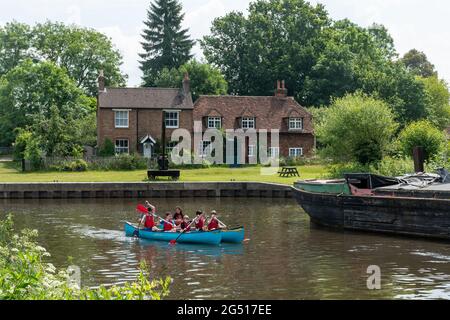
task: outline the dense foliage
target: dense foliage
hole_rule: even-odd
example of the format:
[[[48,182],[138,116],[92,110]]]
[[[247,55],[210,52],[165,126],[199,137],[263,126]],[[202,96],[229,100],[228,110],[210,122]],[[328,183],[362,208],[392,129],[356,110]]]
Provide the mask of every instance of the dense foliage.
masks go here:
[[[35,62],[46,61],[52,62],[64,70],[77,87],[83,89],[86,94],[93,97],[97,95],[97,79],[99,70],[105,71],[107,85],[116,86],[123,86],[127,77],[119,70],[122,63],[122,57],[118,50],[114,48],[111,39],[96,30],[58,23],[48,22],[37,24],[32,27],[28,25],[16,22],[9,22],[4,27],[0,27],[0,76],[4,75],[27,59],[31,59]]]
[[[445,133],[441,130],[437,128],[427,121],[419,121],[410,124],[404,129],[402,131],[399,136],[399,142],[404,155],[408,157],[412,157],[414,147],[419,146],[424,147],[425,159],[428,161],[436,157],[446,146]]]
[[[437,72],[435,70],[435,66],[430,62],[429,62],[427,57],[424,53],[419,51],[415,49],[412,49],[406,53],[401,60],[408,70],[412,73],[418,76],[425,77],[430,77],[437,76]]]
[[[183,78],[186,73],[189,74],[191,90],[194,101],[201,95],[222,95],[227,94],[228,89],[228,85],[223,76],[219,70],[206,63],[201,63],[195,60],[192,60],[177,69],[163,69],[155,81],[156,86],[161,87],[177,88],[181,85]]]
[[[209,35],[204,37],[201,43],[207,61],[219,67],[229,85],[229,90],[232,94],[249,95],[272,95],[276,79],[285,79],[289,92],[300,103],[307,106],[328,106],[333,99],[358,91],[380,98],[390,105],[400,126],[426,117],[428,99],[423,82],[416,78],[415,68],[405,60],[397,61],[397,55],[393,40],[384,26],[375,24],[367,28],[363,28],[348,20],[334,21],[330,18],[323,5],[313,5],[303,0],[256,0],[250,4],[248,16],[238,12],[232,12],[214,21]],[[426,71],[419,74],[425,76]]]
[[[70,272],[65,270],[59,270],[50,263],[46,262],[51,255],[45,249],[36,243],[37,231],[33,230],[24,230],[19,233],[14,232],[12,217],[8,216],[5,220],[0,220],[0,300],[160,300],[168,295],[171,278],[149,281],[149,275],[145,263],[141,263],[141,270],[136,282],[126,284],[122,286],[115,286],[107,288],[101,286],[97,289],[80,288],[76,282],[72,280]]]
[[[56,121],[77,121],[83,119],[94,110],[95,100],[86,96],[81,89],[77,87],[64,70],[58,67],[51,62],[33,62],[29,60],[25,60],[2,77],[0,79],[0,145],[10,145],[15,139],[17,129],[35,126],[40,127],[41,122]],[[70,129],[67,123],[60,124],[52,123],[65,130]]]
[[[321,124],[317,129],[317,134],[323,146],[322,153],[327,157],[339,162],[356,161],[363,164],[368,164],[381,160],[393,138],[397,125],[394,120],[394,116],[388,105],[384,102],[365,95],[360,93],[356,93],[343,98],[335,99],[331,107],[325,113]]]
[[[140,54],[141,59],[141,69],[143,73],[144,86],[156,86],[155,81],[161,71],[165,68],[169,69],[178,68],[192,58],[191,50],[195,42],[189,38],[188,30],[181,27],[184,16],[181,3],[177,0],[156,0],[151,4],[147,14],[147,19],[144,23],[146,27],[143,32],[143,40],[142,45],[145,53]]]

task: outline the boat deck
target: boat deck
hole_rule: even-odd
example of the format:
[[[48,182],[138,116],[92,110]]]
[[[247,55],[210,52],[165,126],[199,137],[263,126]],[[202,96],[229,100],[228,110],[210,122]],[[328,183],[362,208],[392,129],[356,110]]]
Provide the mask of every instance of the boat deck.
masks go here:
[[[374,190],[376,195],[387,195],[412,197],[425,198],[429,198],[450,199],[450,183],[445,184],[437,183],[426,186],[417,186],[409,184],[402,184],[391,186],[378,188]]]

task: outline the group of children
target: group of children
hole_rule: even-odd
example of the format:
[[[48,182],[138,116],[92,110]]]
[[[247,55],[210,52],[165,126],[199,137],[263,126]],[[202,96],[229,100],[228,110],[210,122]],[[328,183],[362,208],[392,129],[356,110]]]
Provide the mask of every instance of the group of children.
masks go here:
[[[199,209],[196,213],[196,217],[192,220],[190,220],[189,216],[185,215],[180,207],[176,207],[174,215],[168,211],[165,215],[165,219],[160,218],[160,223],[156,224],[154,217],[158,217],[156,214],[156,208],[147,201],[146,202],[146,206],[148,213],[144,214],[140,222],[140,223],[146,229],[154,231],[175,232],[204,231],[209,231],[226,228],[227,226],[220,221],[217,216],[217,212],[215,210],[211,211],[211,216],[207,218],[204,212]]]

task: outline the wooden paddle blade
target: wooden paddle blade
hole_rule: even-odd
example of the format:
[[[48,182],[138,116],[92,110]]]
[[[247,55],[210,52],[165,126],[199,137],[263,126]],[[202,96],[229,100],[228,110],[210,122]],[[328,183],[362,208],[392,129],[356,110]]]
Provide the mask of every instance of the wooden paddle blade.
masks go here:
[[[144,206],[140,204],[138,206],[137,204],[136,210],[137,210],[143,213],[148,213],[148,209]]]

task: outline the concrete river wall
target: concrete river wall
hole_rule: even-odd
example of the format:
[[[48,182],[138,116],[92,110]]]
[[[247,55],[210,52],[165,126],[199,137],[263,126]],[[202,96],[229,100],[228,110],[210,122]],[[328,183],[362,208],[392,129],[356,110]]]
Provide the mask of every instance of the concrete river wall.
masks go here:
[[[201,197],[245,197],[268,198],[291,198],[292,194],[290,186],[286,185],[267,183],[253,182],[159,182],[119,183],[112,182],[108,183],[61,183],[0,183],[0,199],[59,199],[82,198],[178,198]]]

